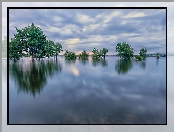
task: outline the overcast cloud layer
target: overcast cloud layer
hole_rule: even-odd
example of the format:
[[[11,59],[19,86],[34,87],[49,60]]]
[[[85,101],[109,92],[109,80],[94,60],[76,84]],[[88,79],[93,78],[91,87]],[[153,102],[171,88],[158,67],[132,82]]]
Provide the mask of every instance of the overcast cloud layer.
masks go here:
[[[21,29],[33,23],[41,28],[46,35],[48,39],[61,43],[63,46],[64,51],[68,50],[76,52],[77,54],[83,50],[86,50],[87,52],[91,52],[93,48],[101,49],[105,47],[109,49],[108,54],[116,54],[115,49],[116,44],[120,42],[126,42],[132,46],[135,50],[135,53],[139,53],[140,48],[146,47],[149,54],[150,53],[166,53],[166,9],[35,9],[10,9],[9,16],[9,20],[10,38],[12,38],[14,33],[16,33],[15,27]]]

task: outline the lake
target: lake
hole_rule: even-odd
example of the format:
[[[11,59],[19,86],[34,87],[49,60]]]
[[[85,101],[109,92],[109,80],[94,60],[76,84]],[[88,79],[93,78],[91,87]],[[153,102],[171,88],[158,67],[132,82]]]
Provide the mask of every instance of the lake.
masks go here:
[[[144,61],[141,62],[132,60],[121,60],[117,57],[113,56],[107,56],[105,60],[93,61],[89,56],[89,60],[83,61],[77,59],[74,61],[66,61],[63,57],[59,57],[57,60],[53,58],[33,61],[27,58],[16,62],[10,61],[9,64],[9,124],[166,124],[166,57],[161,57],[159,60],[154,57],[149,57]]]

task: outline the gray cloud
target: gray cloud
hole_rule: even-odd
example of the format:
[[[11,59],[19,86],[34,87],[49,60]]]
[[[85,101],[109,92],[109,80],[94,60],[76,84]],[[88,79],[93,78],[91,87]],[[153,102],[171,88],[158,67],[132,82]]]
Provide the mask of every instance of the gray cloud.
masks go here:
[[[15,27],[18,27],[20,29],[33,23],[41,28],[48,38],[56,42],[62,43],[65,50],[73,50],[74,52],[78,52],[84,49],[91,52],[94,47],[100,49],[104,47],[108,48],[110,53],[107,54],[115,54],[115,47],[117,43],[122,42],[126,42],[130,44],[138,53],[141,47],[146,47],[150,53],[155,50],[157,52],[161,52],[165,53],[166,46],[165,42],[166,38],[166,14],[165,10],[155,9],[157,10],[145,9],[96,9],[34,9],[19,9],[17,10],[11,9],[9,15],[10,19],[10,38],[13,37],[13,33],[15,33]],[[156,45],[152,45],[153,42]]]

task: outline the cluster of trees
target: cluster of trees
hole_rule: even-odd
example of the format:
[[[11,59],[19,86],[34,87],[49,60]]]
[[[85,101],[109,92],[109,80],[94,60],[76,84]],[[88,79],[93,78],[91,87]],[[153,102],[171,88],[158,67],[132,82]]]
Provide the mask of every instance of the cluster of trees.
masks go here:
[[[79,59],[86,60],[88,59],[89,53],[87,53],[84,49],[79,55]]]
[[[48,57],[48,58],[53,56],[57,57],[57,55],[62,51],[62,45],[58,43],[54,43],[52,40],[47,40],[46,36],[47,37],[39,27],[36,27],[32,22],[31,26],[26,27],[21,29],[16,28],[17,34],[14,34],[14,38],[11,38],[11,40],[9,44],[9,55],[10,59],[18,60],[24,56],[30,56],[33,58],[31,59],[37,58],[41,58]]]
[[[147,49],[146,48],[142,48],[139,53],[139,55],[135,55],[135,59],[140,61],[145,60],[145,59],[147,55],[146,56]]]
[[[75,60],[77,57],[82,60],[87,60],[89,56],[89,52],[88,54],[84,49],[79,55],[77,55],[73,52],[66,50],[65,54],[64,52],[65,59],[70,60]],[[93,52],[92,57],[93,60],[101,60],[99,59],[104,58],[105,59],[106,54],[108,51],[108,49],[104,48],[103,49],[99,51],[99,50],[95,48],[91,51]]]
[[[16,28],[17,34],[14,34],[14,38],[11,38],[11,40],[9,44],[9,55],[10,59],[18,60],[24,56],[32,57],[32,59],[36,58],[42,58],[49,57],[47,58],[53,57],[53,56],[57,58],[58,54],[63,51],[62,46],[62,45],[58,43],[54,43],[51,39],[47,40],[47,37],[39,27],[36,27],[32,22],[31,26],[26,27],[21,29]],[[115,48],[116,48],[117,55],[122,59],[130,59],[132,58],[140,61],[145,60],[146,56],[147,49],[146,48],[142,48],[139,53],[139,55],[134,55],[134,51],[135,51],[131,46],[125,42],[121,43],[118,43]],[[89,53],[88,53],[84,50],[78,55],[77,55],[73,52],[66,50],[65,54],[64,52],[65,59],[70,60],[76,60],[77,57],[82,60],[87,60],[89,55]],[[95,60],[99,60],[102,58],[106,59],[105,58],[106,55],[108,51],[108,49],[104,48],[99,50],[95,48],[92,51],[92,59]],[[157,59],[161,56],[158,54],[156,55]],[[6,40],[4,39],[4,44]]]
[[[58,54],[63,51],[62,46],[62,45],[58,43],[54,43],[51,39],[47,40],[47,37],[39,27],[36,27],[32,22],[31,26],[26,27],[21,29],[19,29],[16,27],[17,34],[14,34],[14,36],[11,40],[9,44],[9,58],[14,60],[18,60],[24,56],[30,57],[31,55],[32,59],[36,58],[42,58],[49,57],[47,58],[53,57],[53,56],[57,58]],[[78,57],[79,59],[86,60],[88,59],[89,53],[88,53],[84,50],[78,55],[77,55],[73,52],[66,50],[64,54],[66,60],[74,60]],[[99,50],[94,48],[92,52],[93,52],[92,58],[95,59],[100,59],[101,57],[105,58],[105,56],[108,51],[108,49],[104,48],[102,50],[98,51]]]
[[[65,59],[70,60],[76,60],[77,57],[75,53],[70,51],[66,50],[65,54],[64,52]]]
[[[108,49],[104,48],[103,49],[99,51],[99,50],[95,48],[91,51],[93,52],[92,57],[92,58],[97,60],[101,58],[102,56],[105,60],[106,53],[108,52]]]
[[[115,48],[117,49],[115,51],[119,53],[117,55],[122,59],[130,59],[132,58],[138,61],[141,61],[146,59],[147,55],[146,52],[147,54],[147,50],[146,48],[142,48],[139,53],[139,55],[134,55],[134,51],[136,51],[130,46],[132,45],[129,45],[125,42],[121,43],[118,43]],[[160,55],[158,52],[156,55],[157,59],[159,59]]]
[[[132,45],[130,45],[125,42],[121,43],[118,43],[115,48],[116,48],[116,52],[118,52],[118,57],[119,55],[121,59],[129,59],[134,58],[132,59],[139,60],[140,61],[145,60],[146,56],[147,49],[146,48],[142,48],[139,53],[139,55],[134,55],[134,51],[136,51],[130,46]]]

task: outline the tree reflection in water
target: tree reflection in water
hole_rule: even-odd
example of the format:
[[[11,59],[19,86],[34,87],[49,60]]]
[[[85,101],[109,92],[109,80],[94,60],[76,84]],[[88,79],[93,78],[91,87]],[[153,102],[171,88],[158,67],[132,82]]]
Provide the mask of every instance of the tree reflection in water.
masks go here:
[[[119,73],[117,74],[126,74],[133,66],[132,60],[128,59],[124,59],[122,60],[117,60],[117,62],[115,66],[115,70]]]
[[[131,60],[127,59],[122,59],[124,60],[118,60],[116,64],[115,65],[115,70],[120,74],[125,74],[130,70],[132,70],[130,69],[134,66],[132,65],[138,65],[143,69],[145,69],[146,65],[146,60],[140,61]]]
[[[146,67],[146,60],[140,61],[133,60],[133,63],[136,65],[138,65],[143,69],[147,68]]]
[[[28,61],[20,62],[22,61],[14,62],[9,63],[9,69],[10,75],[12,75],[15,81],[18,85],[18,92],[23,92],[32,94],[35,98],[36,93],[40,93],[43,89],[47,81],[48,76],[50,77],[57,73],[57,72],[61,72],[62,68],[62,67],[58,60],[42,60],[38,61],[36,60],[31,63],[30,61],[28,65],[27,62]]]
[[[65,59],[65,64],[68,65],[74,65],[76,62],[76,60],[69,60]]]
[[[86,60],[79,60],[80,63],[84,65],[85,65],[90,62],[89,61],[88,59]]]
[[[146,65],[146,60],[144,60],[140,62],[140,67],[143,69],[145,69]]]
[[[108,60],[102,59],[98,60],[92,60],[92,65],[95,67],[101,65],[103,67],[107,67],[108,65]]]
[[[159,59],[156,59],[156,65],[158,68],[159,63]]]

